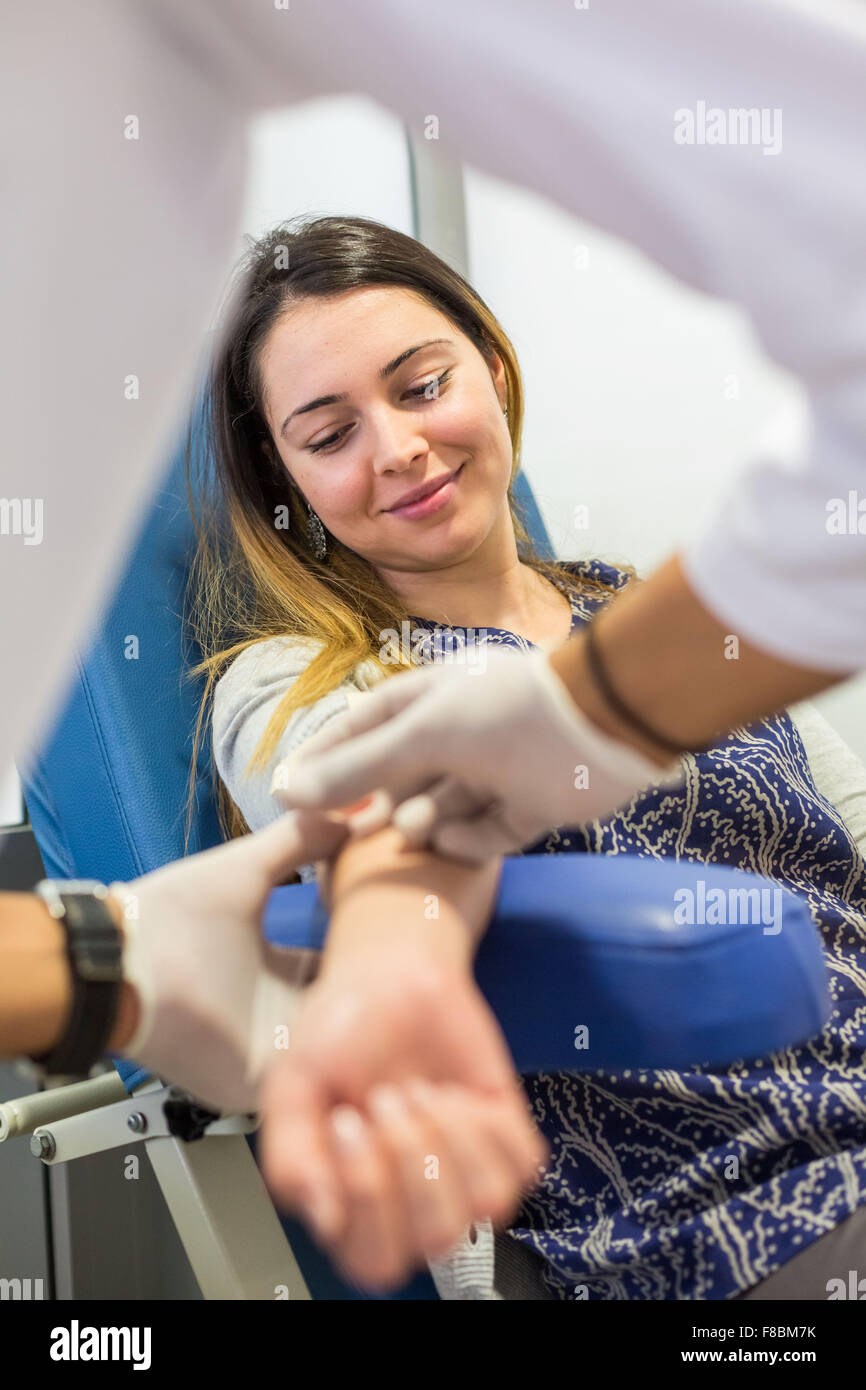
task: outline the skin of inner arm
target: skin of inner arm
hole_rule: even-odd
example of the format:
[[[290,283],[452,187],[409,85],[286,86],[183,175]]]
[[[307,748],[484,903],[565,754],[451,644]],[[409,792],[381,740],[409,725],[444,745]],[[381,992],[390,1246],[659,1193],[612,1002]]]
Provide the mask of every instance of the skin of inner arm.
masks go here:
[[[424,956],[471,972],[475,952],[491,918],[498,893],[503,858],[497,857],[472,865],[430,851],[411,848],[397,828],[388,826],[367,836],[348,839],[320,877],[320,894],[332,912],[322,958],[322,971],[359,953],[368,960],[380,958],[378,947],[415,945]]]

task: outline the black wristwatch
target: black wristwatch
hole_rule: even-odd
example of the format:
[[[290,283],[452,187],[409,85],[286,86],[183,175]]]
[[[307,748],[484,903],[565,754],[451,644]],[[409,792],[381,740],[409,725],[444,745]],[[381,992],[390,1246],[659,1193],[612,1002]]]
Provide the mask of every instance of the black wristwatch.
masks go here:
[[[94,880],[42,880],[33,891],[46,902],[49,911],[64,927],[73,985],[72,1005],[63,1037],[47,1052],[29,1059],[47,1075],[79,1078],[88,1076],[92,1068],[105,1054],[117,1017],[121,995],[123,938],[106,900],[109,891],[105,884]]]

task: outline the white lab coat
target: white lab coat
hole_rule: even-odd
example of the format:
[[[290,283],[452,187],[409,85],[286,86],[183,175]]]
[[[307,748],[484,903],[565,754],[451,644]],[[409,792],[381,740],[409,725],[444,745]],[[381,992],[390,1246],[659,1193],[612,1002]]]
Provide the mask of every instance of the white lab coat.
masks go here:
[[[863,42],[768,0],[590,0],[588,9],[552,0],[291,0],[290,8],[228,0],[99,0],[36,5],[18,0],[4,6],[0,78],[2,500],[0,547],[3,665],[0,686],[0,770],[36,736],[61,697],[73,650],[83,642],[145,512],[201,367],[203,336],[223,292],[240,217],[248,117],[259,110],[341,90],[368,91],[420,132],[435,115],[442,147],[479,167],[528,186],[631,242],[690,285],[744,304],[768,353],[802,379],[810,396],[815,436],[803,460],[760,459],[714,523],[687,548],[684,563],[697,592],[731,629],[781,656],[829,671],[852,672],[866,665],[866,538],[827,531],[826,502],[866,488],[866,180],[863,176],[866,82]],[[764,154],[764,144],[677,144],[674,130],[701,101],[709,108],[781,110],[781,150]]]

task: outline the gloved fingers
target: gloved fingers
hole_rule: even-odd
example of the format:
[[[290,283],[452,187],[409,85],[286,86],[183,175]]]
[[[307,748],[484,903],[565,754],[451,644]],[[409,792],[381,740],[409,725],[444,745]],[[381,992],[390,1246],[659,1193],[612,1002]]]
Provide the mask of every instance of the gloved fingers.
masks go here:
[[[319,730],[296,748],[278,766],[288,769],[298,762],[325,751],[352,737],[354,732],[351,723],[351,711],[347,710],[329,718]]]
[[[438,853],[471,863],[480,863],[489,858],[517,853],[526,840],[515,834],[490,808],[473,817],[439,822],[431,830],[430,841],[433,849]]]
[[[291,786],[292,772],[295,766],[334,748],[347,741],[381,726],[416,700],[429,686],[429,673],[425,670],[387,678],[371,691],[364,693],[364,698],[352,702],[346,710],[330,718],[325,725],[296,749],[278,765],[273,775],[271,791],[284,790]]]
[[[319,1084],[289,1057],[276,1062],[266,1071],[260,1091],[259,1104],[262,1119],[260,1149],[263,1176],[276,1202],[282,1209],[292,1211],[312,1225],[320,1241],[337,1238],[342,1231],[345,1219],[345,1208],[328,1129],[329,1107]]]
[[[375,789],[387,792],[395,804],[422,790],[436,773],[443,771],[440,765],[442,749],[432,748],[413,712],[389,720],[385,724],[309,761],[290,766],[290,783],[279,791],[278,798],[286,807],[332,809],[351,805]]]
[[[355,705],[351,704],[346,710],[331,715],[317,732],[308,738],[279,763],[273,774],[271,792],[279,789],[278,785],[284,787],[290,784],[291,769],[297,763],[302,762],[334,747],[367,730],[357,728],[353,715]]]
[[[236,848],[238,859],[243,855],[255,860],[271,886],[275,886],[300,865],[333,856],[349,836],[348,827],[343,823],[318,811],[303,809],[283,814],[274,822],[251,835],[242,837],[226,848]]]
[[[247,1078],[253,1085],[257,1084],[268,1066],[283,1052],[289,1050],[292,1024],[303,997],[301,986],[290,983],[281,973],[279,962],[274,970],[264,968],[260,970],[256,980],[250,1012],[248,1052],[247,1057]],[[267,961],[273,960],[273,947],[266,952]]]
[[[431,831],[435,825],[448,820],[459,820],[478,812],[484,803],[456,777],[450,775],[440,779],[425,791],[404,801],[393,811],[392,822],[403,834],[409,844],[417,848],[423,848],[429,845]]]
[[[138,1014],[134,1033],[121,1054],[137,1060],[151,1039],[156,1013],[156,989],[153,978],[153,970],[146,953],[142,948],[139,922],[131,910],[126,910],[131,891],[129,885],[114,881],[110,886],[111,895],[124,903],[124,939],[122,951],[122,971],[124,980],[134,988],[138,1006]]]

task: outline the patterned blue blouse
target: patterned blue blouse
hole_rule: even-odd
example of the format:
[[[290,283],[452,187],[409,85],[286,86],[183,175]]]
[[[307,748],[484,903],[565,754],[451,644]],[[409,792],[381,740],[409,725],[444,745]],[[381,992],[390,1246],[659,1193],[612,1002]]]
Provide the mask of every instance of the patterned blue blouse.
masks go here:
[[[524,1200],[510,1233],[544,1257],[543,1278],[555,1298],[609,1300],[722,1300],[754,1286],[848,1217],[866,1198],[866,864],[839,814],[815,787],[800,734],[786,713],[736,730],[707,751],[687,756],[688,774],[681,788],[647,791],[609,819],[552,831],[522,853],[622,853],[727,865],[758,873],[804,895],[824,943],[833,1011],[825,1030],[804,1045],[726,1068],[571,1072],[524,1077],[524,1092],[552,1153],[542,1183]],[[628,580],[628,574],[597,560],[568,563],[571,574],[600,580],[609,588],[572,595],[573,631],[588,622]],[[531,641],[500,629],[486,628],[489,641],[529,650]],[[460,640],[466,629],[437,629]]]

